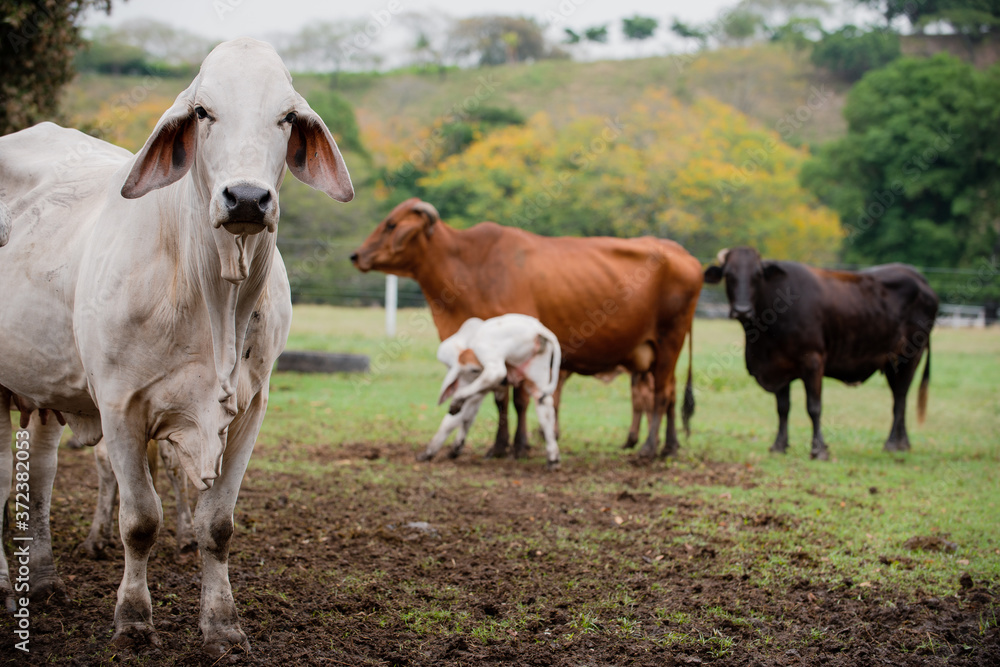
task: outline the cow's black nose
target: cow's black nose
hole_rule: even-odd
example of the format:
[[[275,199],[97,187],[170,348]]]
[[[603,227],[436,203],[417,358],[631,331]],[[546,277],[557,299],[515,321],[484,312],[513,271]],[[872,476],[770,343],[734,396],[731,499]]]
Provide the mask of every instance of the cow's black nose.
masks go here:
[[[252,222],[263,223],[264,218],[270,211],[273,206],[273,199],[268,189],[247,185],[237,185],[223,189],[222,195],[229,217],[229,222]]]
[[[355,252],[350,255],[350,259],[353,263],[357,261],[359,256],[357,252]]]

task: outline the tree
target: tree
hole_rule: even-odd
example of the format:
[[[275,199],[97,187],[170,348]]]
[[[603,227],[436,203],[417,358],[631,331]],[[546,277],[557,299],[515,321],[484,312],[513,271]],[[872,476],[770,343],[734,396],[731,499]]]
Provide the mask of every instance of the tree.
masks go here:
[[[499,65],[511,62],[521,62],[541,59],[555,55],[546,45],[542,29],[533,19],[521,17],[495,16],[484,16],[459,20],[449,34],[450,49],[456,56],[473,59],[480,65]]]
[[[623,19],[623,32],[627,40],[636,41],[642,41],[652,37],[658,25],[657,19],[650,17],[644,17],[637,14],[632,17]]]
[[[814,65],[825,68],[849,82],[857,81],[865,72],[885,66],[900,56],[900,44],[898,35],[890,31],[873,30],[865,31],[852,25],[847,25],[834,32],[826,34],[813,48],[811,60]]]
[[[1000,250],[1000,142],[996,130],[1000,117],[1000,69],[981,72],[951,56],[941,53],[930,59],[903,58],[865,75],[849,94],[844,110],[848,128],[846,136],[825,146],[803,169],[803,183],[840,214],[846,237],[843,256],[850,263],[906,262],[921,266],[977,267]]]
[[[453,23],[452,19],[440,13],[405,12],[400,15],[400,21],[414,34],[413,51],[416,57],[416,62],[422,65],[435,68],[443,78],[447,73],[446,60],[446,36]]]
[[[922,0],[918,2],[910,0],[858,0],[859,4],[868,6],[881,12],[888,23],[905,16],[913,27],[920,29],[929,24],[943,22],[952,27],[956,32],[977,38],[988,32],[996,32],[1000,27],[1000,0]]]
[[[585,30],[584,35],[587,40],[592,42],[604,44],[608,39],[608,26],[605,24],[598,26],[593,26]]]
[[[277,46],[279,51],[289,68],[307,71],[330,72],[337,74],[350,66],[357,68],[377,65],[381,57],[370,48],[374,39],[365,32],[363,22],[319,22],[307,25],[297,34],[285,37]]]
[[[721,41],[739,44],[743,44],[757,35],[758,31],[764,24],[763,17],[753,10],[740,5],[738,8],[729,13],[721,25],[721,31],[717,36]]]
[[[580,43],[582,40],[581,36],[573,30],[569,28],[564,28],[565,37],[562,43],[572,45]]]
[[[670,29],[676,35],[684,39],[692,39],[696,40],[701,48],[705,48],[708,38],[708,33],[703,29],[696,26],[681,22],[678,18],[673,17]]]
[[[79,25],[85,12],[92,8],[110,13],[111,0],[4,0],[0,27],[0,113],[0,135],[28,127],[55,114],[61,88],[73,78],[73,58],[82,45]]]
[[[771,30],[770,41],[789,45],[800,51],[814,45],[818,38],[822,38],[824,32],[820,20],[815,18],[807,18],[793,17],[784,24]]]
[[[798,184],[798,169],[808,154],[784,144],[775,133],[762,129],[730,107],[707,98],[687,107],[661,90],[648,92],[619,118],[609,119],[591,115],[576,115],[558,126],[544,113],[535,114],[527,123],[498,129],[438,165],[418,182],[423,198],[433,203],[445,218],[461,227],[489,219],[548,235],[610,235],[627,237],[650,234],[677,240],[697,256],[712,257],[720,248],[733,244],[756,245],[768,256],[830,262],[840,237],[836,216]]]

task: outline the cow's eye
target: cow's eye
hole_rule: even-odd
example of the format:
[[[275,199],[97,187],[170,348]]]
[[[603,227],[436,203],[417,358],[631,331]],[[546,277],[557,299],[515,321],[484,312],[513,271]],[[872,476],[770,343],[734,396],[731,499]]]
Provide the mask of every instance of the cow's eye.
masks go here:
[[[208,118],[209,116],[206,110],[201,106],[196,106],[195,110],[197,117],[202,120]]]
[[[386,226],[386,230],[391,232],[392,231],[396,228],[396,223],[392,222],[393,223],[387,223]]]
[[[297,114],[294,112],[290,112],[284,117],[283,122],[290,124],[293,124],[297,118]]]

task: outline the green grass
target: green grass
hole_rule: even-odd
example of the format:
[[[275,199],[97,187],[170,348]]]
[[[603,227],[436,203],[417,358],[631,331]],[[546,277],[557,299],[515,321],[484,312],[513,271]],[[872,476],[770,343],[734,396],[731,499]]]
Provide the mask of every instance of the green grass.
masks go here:
[[[722,570],[753,577],[754,583],[781,588],[805,570],[818,571],[834,586],[848,576],[861,597],[886,588],[906,595],[951,593],[960,574],[967,571],[976,580],[1000,580],[1000,539],[995,526],[1000,510],[1000,398],[995,381],[1000,375],[1000,330],[936,330],[932,336],[933,360],[928,417],[923,427],[915,424],[915,390],[909,408],[912,453],[892,456],[881,450],[891,422],[891,396],[885,381],[877,375],[858,388],[828,380],[824,385],[824,431],[833,459],[827,463],[808,460],[810,429],[800,382],[793,386],[789,452],[785,457],[767,454],[776,429],[775,401],[746,374],[742,358],[742,332],[733,321],[698,321],[695,325],[695,381],[698,405],[691,436],[678,459],[667,462],[645,491],[658,495],[683,495],[712,509],[687,522],[674,541],[695,549],[722,538],[731,553]],[[252,469],[320,476],[338,468],[342,446],[355,443],[404,443],[419,452],[436,429],[445,408],[434,405],[443,369],[434,358],[438,340],[426,310],[401,310],[397,339],[384,338],[382,310],[297,306],[288,348],[371,354],[374,369],[366,375],[273,374],[270,407]],[[560,413],[562,466],[620,466],[629,413],[627,377],[606,385],[589,378],[574,377],[567,385]],[[357,482],[390,488],[400,477],[419,473],[426,488],[447,489],[457,471],[445,459],[418,468],[381,459],[353,470]],[[558,547],[572,545],[582,559],[598,559],[601,541],[633,540],[634,534],[607,527],[588,526],[585,537],[555,533]],[[468,441],[464,457],[480,456],[492,440],[496,411],[485,405]],[[941,535],[959,545],[955,553],[908,551],[902,544],[915,535]],[[624,524],[640,531],[676,522],[669,507],[658,516],[622,516]],[[621,488],[595,474],[575,480],[579,494],[617,493]],[[752,483],[740,485],[712,475],[720,464],[745,473]],[[295,451],[301,445],[327,453],[327,466],[304,461]],[[512,530],[510,556],[533,546],[531,538]],[[584,609],[576,620],[580,632],[592,631]],[[545,465],[540,456],[518,464],[528,469]],[[702,471],[704,484],[678,486]],[[456,623],[457,619],[430,619],[437,624]],[[993,617],[981,620],[986,629],[997,622]],[[486,625],[476,632],[494,632]]]

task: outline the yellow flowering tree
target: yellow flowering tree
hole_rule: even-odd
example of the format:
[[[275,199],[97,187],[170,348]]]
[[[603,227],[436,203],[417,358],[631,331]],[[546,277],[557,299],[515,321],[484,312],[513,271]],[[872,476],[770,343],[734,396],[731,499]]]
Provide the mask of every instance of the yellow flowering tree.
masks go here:
[[[819,204],[813,195],[799,186],[797,173],[809,154],[783,143],[779,137],[730,107],[706,97],[687,106],[661,90],[650,90],[626,112],[613,118],[577,114],[560,126],[544,113],[535,114],[527,123],[497,130],[441,163],[418,183],[424,197],[436,205],[446,220],[462,227],[487,219],[548,235],[598,235],[635,236],[649,234],[677,240],[701,258],[711,257],[723,246],[756,245],[766,256],[816,262],[832,261],[842,238],[837,215]]]

